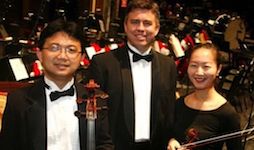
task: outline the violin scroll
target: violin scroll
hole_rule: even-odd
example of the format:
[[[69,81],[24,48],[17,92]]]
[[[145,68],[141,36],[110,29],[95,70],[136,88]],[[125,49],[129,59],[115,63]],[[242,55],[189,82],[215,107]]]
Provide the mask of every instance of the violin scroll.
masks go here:
[[[196,129],[192,128],[190,128],[187,133],[187,137],[188,141],[187,139],[188,142],[186,143],[190,143],[198,140],[198,131]]]

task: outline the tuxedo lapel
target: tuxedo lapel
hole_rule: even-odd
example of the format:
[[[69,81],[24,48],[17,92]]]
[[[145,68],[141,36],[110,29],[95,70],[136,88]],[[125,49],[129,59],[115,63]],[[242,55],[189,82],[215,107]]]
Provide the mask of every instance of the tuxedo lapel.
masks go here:
[[[121,70],[122,80],[123,86],[122,84],[123,98],[123,111],[125,119],[125,123],[131,136],[134,138],[134,114],[135,116],[134,107],[134,95],[132,78],[131,69],[129,58],[127,51],[127,47],[124,49],[120,49],[125,51],[126,52],[119,53],[119,58],[121,65]],[[159,102],[156,102],[156,97],[159,97],[158,92],[159,94],[159,79],[157,79],[161,76],[159,75],[160,71],[158,54],[154,51],[152,51],[154,57],[152,61],[152,82],[151,107],[151,138],[154,134],[154,132],[157,125],[156,123],[158,119],[158,116]]]
[[[47,137],[46,130],[46,100],[44,86],[43,82],[41,80],[33,86],[28,94],[28,98],[27,99],[29,104],[30,104],[26,110],[25,114],[27,117],[27,129],[30,131],[27,131],[28,136],[31,143],[31,149],[41,150],[45,150],[46,148],[46,141]]]
[[[126,47],[120,50],[122,51],[125,51],[121,53],[119,49],[119,57],[121,68],[122,84],[122,88],[123,106],[123,111],[124,115],[125,123],[131,136],[133,137],[134,127],[134,98],[133,87],[131,71],[130,63],[128,54],[127,47]]]
[[[32,149],[40,150],[44,150],[46,149],[47,137],[47,129],[46,108],[46,99],[44,85],[44,81],[42,80],[35,84],[33,88],[31,88],[31,92],[27,94],[29,95],[27,99],[30,105],[28,107],[25,115],[27,116],[27,123],[29,131],[28,132],[32,145]],[[85,150],[86,146],[86,119],[85,117],[81,117],[80,119],[79,117],[79,126],[80,142],[81,150]],[[80,98],[85,98],[84,96],[86,95],[85,91],[81,84],[76,84],[77,93],[77,97]],[[83,112],[85,111],[85,104],[80,104],[82,105],[78,105],[78,109]]]
[[[152,51],[154,58],[153,56],[152,65],[152,84],[151,93],[152,91],[151,98],[151,137],[153,137],[156,127],[158,120],[158,115],[159,110],[157,109],[161,108],[157,105],[159,105],[159,102],[157,100],[159,96],[158,94],[159,92],[160,72],[160,68],[158,54],[154,51]]]

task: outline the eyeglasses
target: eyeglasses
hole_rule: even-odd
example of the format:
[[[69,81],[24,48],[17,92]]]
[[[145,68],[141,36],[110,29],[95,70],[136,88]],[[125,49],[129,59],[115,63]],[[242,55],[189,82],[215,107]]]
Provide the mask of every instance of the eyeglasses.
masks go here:
[[[63,46],[59,44],[56,43],[52,44],[48,47],[42,49],[46,49],[54,53],[56,53],[60,54],[61,50],[64,49],[67,56],[73,58],[77,56],[81,53],[76,46],[71,45]]]

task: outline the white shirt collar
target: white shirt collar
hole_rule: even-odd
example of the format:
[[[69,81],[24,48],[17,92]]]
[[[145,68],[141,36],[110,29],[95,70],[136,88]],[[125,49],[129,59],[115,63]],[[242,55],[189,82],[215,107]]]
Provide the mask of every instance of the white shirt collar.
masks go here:
[[[149,47],[144,53],[140,53],[140,51],[132,45],[131,46],[130,42],[127,42],[128,47],[133,51],[141,55],[148,55],[150,52],[152,48],[153,47]]]
[[[61,90],[52,80],[48,79],[45,75],[44,78],[45,83],[51,88],[48,90],[53,91],[64,91],[70,88],[74,83],[74,78],[71,79],[73,80],[70,80]]]

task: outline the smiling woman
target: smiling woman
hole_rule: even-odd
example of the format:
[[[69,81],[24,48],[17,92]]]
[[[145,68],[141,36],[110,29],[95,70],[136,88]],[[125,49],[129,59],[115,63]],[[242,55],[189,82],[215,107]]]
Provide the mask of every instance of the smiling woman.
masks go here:
[[[191,131],[195,131],[195,138],[191,140],[199,139],[200,140],[225,134],[240,130],[240,120],[239,116],[229,102],[217,92],[214,86],[216,78],[220,71],[221,67],[220,56],[217,47],[210,43],[207,43],[198,45],[192,49],[189,59],[188,74],[189,78],[192,83],[194,87],[194,92],[186,96],[180,97],[176,104],[175,121],[174,127],[175,135],[175,139],[170,139],[168,146],[168,150],[175,150],[178,148],[182,148],[180,144],[181,143],[189,142],[185,140],[191,139],[187,134]],[[200,146],[200,150],[211,149],[222,150],[224,142],[229,150],[241,150],[241,138],[236,138],[231,140],[216,142],[218,143],[208,144],[201,147]]]

